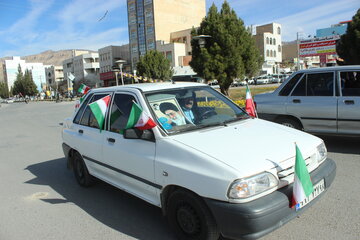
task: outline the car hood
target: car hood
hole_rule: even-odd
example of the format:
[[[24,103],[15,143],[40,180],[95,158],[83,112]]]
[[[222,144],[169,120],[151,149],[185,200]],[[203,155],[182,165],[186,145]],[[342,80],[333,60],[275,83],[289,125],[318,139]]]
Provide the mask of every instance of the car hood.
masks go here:
[[[172,136],[172,139],[187,146],[189,148],[202,152],[235,169],[242,174],[255,173],[264,171],[280,165],[284,161],[295,157],[295,142],[301,150],[304,158],[311,154],[314,150],[323,140],[307,133],[260,119],[247,119],[225,126],[214,127]]]

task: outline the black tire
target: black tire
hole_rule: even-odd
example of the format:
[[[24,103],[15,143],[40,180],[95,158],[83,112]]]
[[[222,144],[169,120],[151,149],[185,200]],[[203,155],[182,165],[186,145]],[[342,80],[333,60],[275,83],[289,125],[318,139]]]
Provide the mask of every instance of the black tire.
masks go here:
[[[94,181],[92,176],[90,175],[86,166],[81,156],[78,152],[75,152],[73,158],[73,168],[75,177],[78,183],[83,187],[88,187],[92,185],[93,185]]]
[[[280,118],[277,122],[277,123],[293,128],[300,130],[302,130],[302,126],[301,125],[297,120],[289,118]]]
[[[167,217],[169,224],[176,234],[178,239],[185,240],[215,240],[219,239],[220,234],[215,221],[208,208],[205,204],[201,198],[190,192],[183,190],[177,190],[170,195],[167,202]]]

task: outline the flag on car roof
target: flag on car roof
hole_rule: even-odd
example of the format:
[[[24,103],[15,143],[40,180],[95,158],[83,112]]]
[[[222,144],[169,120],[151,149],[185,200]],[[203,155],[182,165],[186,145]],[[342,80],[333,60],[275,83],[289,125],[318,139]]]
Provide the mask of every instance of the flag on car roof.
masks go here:
[[[134,101],[132,107],[127,124],[125,128],[127,129],[132,128],[134,127],[139,129],[140,130],[145,130],[150,129],[156,126],[156,124],[150,116],[135,102]]]
[[[253,117],[257,117],[257,115],[254,102],[251,95],[250,90],[247,84],[246,86],[246,96],[245,109],[248,114]]]
[[[307,169],[307,167],[304,159],[299,148],[298,147],[295,142],[296,153],[295,162],[295,169],[293,189],[292,206],[293,207],[297,205],[311,195],[314,190],[313,185],[311,181],[310,175]]]
[[[85,85],[86,84],[81,84],[78,90],[79,93],[86,94],[90,89],[91,88]]]
[[[89,105],[89,106],[97,121],[100,129],[100,132],[103,128],[104,130],[104,123],[105,115],[110,103],[111,97],[112,96],[108,95],[90,104]]]

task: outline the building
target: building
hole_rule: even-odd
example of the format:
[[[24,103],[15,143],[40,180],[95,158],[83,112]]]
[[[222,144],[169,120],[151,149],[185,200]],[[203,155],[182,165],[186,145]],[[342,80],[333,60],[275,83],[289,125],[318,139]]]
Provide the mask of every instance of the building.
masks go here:
[[[46,79],[46,83],[48,87],[54,89],[58,89],[58,83],[64,80],[63,67],[64,66],[53,66],[53,65],[45,68]]]
[[[260,54],[263,56],[264,60],[261,73],[264,74],[271,74],[280,73],[280,65],[282,61],[282,50],[281,25],[277,23],[272,23],[256,27],[256,31],[255,40],[256,44],[260,51]]]
[[[121,71],[126,72],[131,72],[131,62],[130,55],[129,44],[119,46],[109,46],[102,48],[98,50],[99,54],[100,77],[101,83],[102,81],[103,86],[116,86],[116,78],[115,73],[113,70],[114,67],[118,68],[116,61],[121,60],[125,61],[122,67]],[[118,82],[120,77],[122,76],[118,76]]]
[[[135,69],[136,64],[139,60],[139,57],[145,54],[147,50],[157,50],[157,41],[161,40],[167,43],[171,43],[171,33],[199,26],[202,20],[206,15],[206,4],[205,0],[133,0],[127,0],[128,14],[129,39],[132,68]]]
[[[45,66],[41,63],[26,63],[26,61],[21,59],[19,56],[15,56],[9,60],[5,60],[5,70],[6,78],[9,90],[10,91],[13,86],[17,76],[19,66],[20,66],[23,73],[27,70],[31,71],[32,77],[34,82],[37,87],[37,90],[40,92],[46,90],[46,83]]]
[[[84,82],[88,85],[93,87],[96,86],[101,86],[102,84],[99,77],[99,54],[96,52],[89,52],[77,56],[73,56],[72,58],[64,60],[63,63],[63,72],[65,80],[72,80],[69,78],[70,74],[75,77],[74,82],[80,82],[78,81]]]

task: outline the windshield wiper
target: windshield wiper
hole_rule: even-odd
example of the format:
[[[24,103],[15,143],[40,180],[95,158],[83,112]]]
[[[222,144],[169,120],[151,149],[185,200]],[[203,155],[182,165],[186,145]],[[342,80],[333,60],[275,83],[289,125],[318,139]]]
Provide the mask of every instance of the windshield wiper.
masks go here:
[[[222,123],[225,125],[229,123],[235,122],[240,120],[247,119],[250,117],[247,115],[241,115],[243,116],[239,116],[235,118],[223,121]]]

